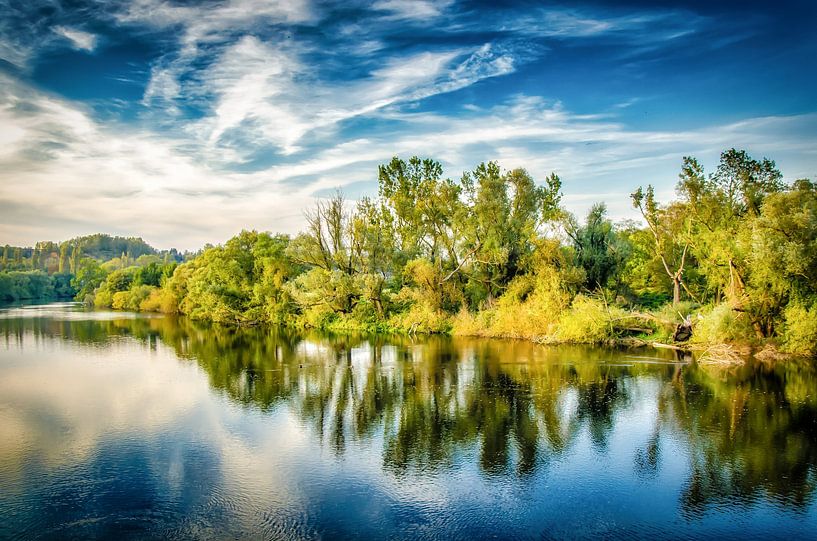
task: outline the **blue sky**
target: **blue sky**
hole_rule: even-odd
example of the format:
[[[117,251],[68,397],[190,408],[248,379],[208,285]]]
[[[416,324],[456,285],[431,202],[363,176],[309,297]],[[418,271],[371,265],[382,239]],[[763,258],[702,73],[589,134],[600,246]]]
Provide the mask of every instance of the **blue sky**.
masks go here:
[[[634,218],[627,195],[638,185],[652,183],[663,198],[671,198],[683,155],[695,155],[712,171],[722,150],[735,146],[775,160],[787,180],[817,176],[817,1],[541,2],[510,3],[388,0],[357,2],[226,0],[205,2],[153,0],[108,1],[0,0],[0,243],[25,244],[96,232],[137,235],[160,247],[198,248],[206,242],[221,243],[244,227],[294,233],[303,225],[302,210],[340,187],[349,198],[376,194],[376,167],[394,155],[434,157],[452,178],[486,160],[497,160],[503,168],[525,167],[538,180],[555,170],[563,179],[566,208],[581,215],[595,201],[606,201],[613,219]]]

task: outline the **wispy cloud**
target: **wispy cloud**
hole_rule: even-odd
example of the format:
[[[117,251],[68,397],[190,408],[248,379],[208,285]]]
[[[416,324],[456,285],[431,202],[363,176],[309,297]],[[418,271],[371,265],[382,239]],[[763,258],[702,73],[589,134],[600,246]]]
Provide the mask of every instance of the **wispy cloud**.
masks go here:
[[[96,45],[97,38],[94,34],[75,29],[69,28],[62,26],[54,26],[54,32],[70,41],[74,48],[87,51],[93,51]]]
[[[428,0],[379,0],[371,5],[373,10],[386,12],[389,19],[404,20],[412,20],[429,23],[442,14],[446,8],[453,4],[453,0],[444,0],[440,1]]]
[[[181,40],[187,53],[193,53],[200,43],[221,42],[232,37],[237,33],[248,32],[269,24],[300,23],[316,22],[316,14],[309,0],[230,0],[223,2],[209,2],[190,4],[179,4],[161,0],[137,0],[128,4],[126,9],[116,14],[119,21],[123,23],[148,25],[157,28],[171,28],[176,27],[182,29]]]
[[[143,100],[147,103],[166,102],[172,114],[176,96],[200,95],[210,98],[207,115],[188,126],[188,133],[194,134],[211,151],[233,160],[243,161],[264,147],[288,155],[302,150],[302,140],[308,135],[325,139],[335,138],[338,124],[353,118],[372,114],[386,108],[465,88],[482,80],[511,73],[516,67],[514,52],[486,44],[472,49],[461,48],[396,56],[382,60],[381,64],[366,75],[351,81],[324,80],[304,59],[300,50],[263,41],[253,36],[245,36],[227,47],[205,68],[192,75],[189,68],[155,68]]]
[[[485,159],[497,159],[505,168],[527,167],[537,179],[555,170],[565,181],[566,201],[571,211],[581,212],[592,203],[582,193],[611,193],[612,179],[627,179],[620,194],[608,196],[613,217],[630,217],[627,194],[632,187],[648,182],[672,187],[682,155],[695,154],[711,165],[718,159],[715,150],[738,144],[757,154],[776,157],[788,178],[813,174],[817,144],[817,115],[758,118],[683,132],[636,130],[602,115],[577,115],[541,98],[520,96],[499,106],[465,110],[457,117],[394,111],[388,114],[392,127],[360,137],[340,137],[335,144],[253,172],[226,172],[203,153],[190,152],[186,140],[163,137],[124,125],[100,125],[88,111],[6,79],[0,101],[0,121],[3,125],[0,154],[4,180],[0,185],[0,242],[31,242],[60,233],[61,238],[102,229],[123,234],[142,234],[158,245],[191,248],[227,238],[243,227],[295,232],[303,225],[300,210],[310,205],[314,197],[339,187],[362,182],[373,192],[377,166],[395,154],[432,156],[445,162],[447,175],[456,176]]]
[[[732,46],[717,38],[718,17],[679,8],[622,9],[603,5],[476,7],[447,0],[330,3],[305,0],[209,0],[201,3],[160,0],[92,2],[71,10],[48,0],[0,1],[9,14],[0,21],[0,100],[0,242],[26,242],[100,231],[145,235],[159,245],[190,248],[225,239],[244,226],[293,232],[301,226],[300,212],[316,197],[342,186],[355,193],[375,193],[376,165],[395,155],[426,155],[442,160],[451,177],[483,160],[498,159],[503,167],[527,167],[537,179],[555,170],[563,177],[568,206],[579,213],[592,202],[588,194],[601,194],[616,218],[631,215],[627,195],[634,185],[652,182],[671,195],[681,155],[692,154],[713,165],[720,150],[737,145],[778,160],[786,177],[817,176],[817,116],[807,108],[758,106],[749,113],[735,111],[727,120],[658,124],[638,116],[648,107],[674,109],[672,98],[644,90],[645,66],[691,49],[701,51]],[[125,50],[153,56],[137,59],[127,95],[81,101],[60,97],[60,89],[40,90],[30,75],[48,54],[69,49],[94,53],[94,69],[104,70],[109,50],[113,64]],[[102,71],[78,75],[67,96],[108,87],[115,75]],[[630,86],[618,93],[619,76],[610,84],[592,72],[602,56],[614,63]],[[754,18],[741,26],[741,37],[759,27]],[[129,114],[102,114],[112,104]],[[562,85],[572,72],[579,78]]]

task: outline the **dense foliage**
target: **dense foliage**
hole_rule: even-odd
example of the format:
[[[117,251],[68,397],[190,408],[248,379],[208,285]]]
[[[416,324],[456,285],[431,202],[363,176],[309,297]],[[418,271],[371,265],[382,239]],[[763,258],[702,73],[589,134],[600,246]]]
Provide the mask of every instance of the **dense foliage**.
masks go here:
[[[640,211],[645,222],[611,223],[604,204],[594,205],[582,222],[561,208],[561,180],[554,174],[537,183],[523,168],[504,172],[495,162],[482,163],[456,180],[444,178],[441,163],[426,158],[395,159],[379,168],[379,195],[348,204],[340,194],[320,202],[307,215],[307,230],[294,237],[245,231],[222,246],[211,247],[185,262],[175,253],[126,253],[105,262],[70,247],[90,243],[99,251],[131,239],[91,240],[56,247],[46,258],[57,271],[70,271],[77,298],[102,307],[182,313],[197,319],[240,325],[271,323],[339,330],[456,333],[567,342],[599,342],[635,334],[667,339],[680,318],[692,317],[693,340],[757,345],[770,342],[796,353],[817,354],[817,186],[804,178],[787,186],[772,160],[754,160],[745,151],[725,151],[716,170],[708,176],[695,158],[683,158],[675,202],[659,202],[651,185],[633,192],[632,205]],[[18,262],[23,255],[12,251],[9,256]],[[42,262],[43,248],[32,260]]]

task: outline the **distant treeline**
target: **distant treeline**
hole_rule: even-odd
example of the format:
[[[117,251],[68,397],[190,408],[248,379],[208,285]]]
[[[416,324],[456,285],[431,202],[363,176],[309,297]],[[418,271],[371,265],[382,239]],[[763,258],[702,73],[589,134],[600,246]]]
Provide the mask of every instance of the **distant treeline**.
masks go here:
[[[60,243],[48,241],[39,242],[33,247],[22,247],[6,245],[0,248],[0,301],[72,299],[78,292],[76,277],[83,267],[93,265],[90,261],[100,265],[109,272],[116,269],[133,265],[142,266],[152,263],[178,263],[193,255],[180,253],[175,249],[158,251],[139,238],[129,238],[99,234],[74,238]]]

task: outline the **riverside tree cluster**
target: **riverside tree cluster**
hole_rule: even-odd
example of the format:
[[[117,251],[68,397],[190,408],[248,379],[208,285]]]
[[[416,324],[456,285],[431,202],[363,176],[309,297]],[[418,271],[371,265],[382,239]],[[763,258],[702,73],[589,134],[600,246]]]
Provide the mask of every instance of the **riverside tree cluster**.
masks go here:
[[[717,169],[708,175],[695,158],[683,158],[675,201],[658,202],[651,186],[636,187],[630,201],[643,215],[643,222],[612,223],[603,203],[596,204],[581,221],[561,207],[561,180],[554,173],[537,183],[525,169],[503,170],[494,162],[482,163],[456,180],[444,177],[441,163],[427,158],[394,159],[378,168],[379,194],[350,204],[340,194],[321,201],[306,215],[307,229],[296,236],[244,231],[221,246],[208,247],[197,254],[124,254],[112,259],[63,255],[75,298],[102,307],[171,313],[231,325],[271,324],[345,331],[463,334],[533,339],[538,341],[599,343],[634,335],[644,338],[668,339],[675,324],[686,318],[693,326],[693,340],[705,343],[771,344],[795,354],[817,354],[817,185],[803,178],[787,185],[772,160],[751,158],[744,150],[723,151]],[[6,247],[0,275],[0,295],[14,273],[42,272],[10,267]]]

